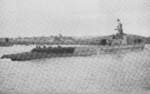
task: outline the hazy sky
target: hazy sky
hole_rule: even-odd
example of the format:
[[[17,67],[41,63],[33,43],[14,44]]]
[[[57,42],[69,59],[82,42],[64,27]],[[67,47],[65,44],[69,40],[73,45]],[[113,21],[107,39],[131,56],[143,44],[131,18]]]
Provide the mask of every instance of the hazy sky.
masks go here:
[[[102,35],[107,35],[112,34],[117,32],[114,29],[117,23],[116,22],[116,18],[120,18],[124,26],[124,32],[129,33],[137,34],[146,36],[150,36],[150,1],[148,0],[0,0],[0,37],[8,37],[31,36],[45,36],[56,35],[60,33],[64,35],[81,36],[90,35],[92,36],[97,35],[95,36]]]

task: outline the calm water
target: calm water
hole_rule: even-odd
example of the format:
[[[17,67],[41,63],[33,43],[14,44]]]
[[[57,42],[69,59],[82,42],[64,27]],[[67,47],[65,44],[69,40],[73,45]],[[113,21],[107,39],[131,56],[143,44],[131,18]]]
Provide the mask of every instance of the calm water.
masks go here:
[[[150,94],[150,50],[148,45],[146,50],[139,52],[134,52],[123,54],[113,54],[96,56],[86,57],[81,57],[59,58],[47,59],[27,61],[23,62],[11,61],[7,59],[0,59],[0,94]],[[4,54],[21,52],[28,51],[35,46],[14,46],[12,47],[0,47],[0,56]]]

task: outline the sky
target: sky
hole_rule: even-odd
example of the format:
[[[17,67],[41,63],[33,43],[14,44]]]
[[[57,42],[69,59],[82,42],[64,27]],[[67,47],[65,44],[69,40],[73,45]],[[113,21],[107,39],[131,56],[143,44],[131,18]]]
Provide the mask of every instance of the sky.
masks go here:
[[[96,36],[109,35],[118,32],[114,30],[117,24],[116,19],[120,17],[122,24],[123,22],[123,28],[125,33],[136,34],[144,36],[150,36],[150,1],[148,0],[0,0],[0,37],[24,37],[41,36],[45,36],[58,35],[59,33],[66,36]]]

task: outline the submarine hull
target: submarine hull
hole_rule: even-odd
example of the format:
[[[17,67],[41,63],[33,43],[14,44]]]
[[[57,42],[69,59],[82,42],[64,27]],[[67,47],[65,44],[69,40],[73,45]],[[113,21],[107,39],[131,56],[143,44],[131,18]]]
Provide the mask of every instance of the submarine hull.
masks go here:
[[[74,50],[69,51],[68,53],[64,51],[61,51],[61,53],[46,52],[48,51],[42,52],[38,51],[37,53],[36,51],[34,52],[35,51],[20,53],[16,54],[12,54],[4,55],[0,58],[4,59],[3,58],[11,59],[13,61],[24,61],[37,59],[48,58],[64,57],[70,57],[75,56],[73,57],[80,56],[87,56],[98,55],[103,54],[116,53],[127,52],[136,51],[140,51],[144,49],[144,45],[127,45],[123,46],[124,45],[120,46],[104,46],[106,47],[102,46],[93,46],[79,47],[75,47]]]

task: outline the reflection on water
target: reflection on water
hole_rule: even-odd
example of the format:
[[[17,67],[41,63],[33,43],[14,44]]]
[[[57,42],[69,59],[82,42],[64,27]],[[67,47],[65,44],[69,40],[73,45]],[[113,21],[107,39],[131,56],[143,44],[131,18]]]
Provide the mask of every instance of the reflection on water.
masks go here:
[[[95,56],[87,57],[73,57],[45,59],[28,61],[23,62],[14,61],[14,62],[6,59],[0,60],[0,94],[92,94],[146,94],[150,94],[150,63],[150,51],[147,49],[141,52],[134,52],[123,54],[111,54]],[[30,50],[35,46],[15,46],[11,47],[2,47],[0,51],[0,55],[10,53],[16,53]]]

